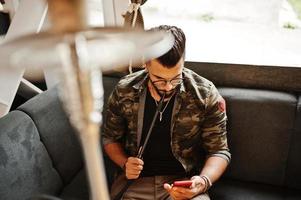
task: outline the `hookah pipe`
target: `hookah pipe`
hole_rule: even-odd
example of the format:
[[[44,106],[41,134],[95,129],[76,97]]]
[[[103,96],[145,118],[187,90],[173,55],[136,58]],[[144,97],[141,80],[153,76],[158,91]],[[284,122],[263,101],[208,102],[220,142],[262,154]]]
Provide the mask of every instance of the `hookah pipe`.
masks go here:
[[[137,31],[133,32],[123,28],[113,27],[108,27],[88,28],[85,4],[85,0],[47,0],[52,27],[46,32],[29,34],[1,43],[0,48],[0,68],[2,72],[3,66],[11,66],[17,68],[25,68],[30,69],[32,73],[31,78],[38,78],[37,69],[44,68],[60,69],[63,81],[60,97],[62,98],[64,107],[69,115],[70,121],[72,125],[76,130],[82,146],[89,183],[90,191],[90,198],[93,200],[109,200],[109,195],[106,180],[101,148],[100,147],[100,124],[102,123],[103,95],[102,72],[108,72],[112,70],[117,66],[123,67],[130,57],[133,63],[140,63],[143,61],[159,57],[168,51],[172,46],[174,42],[174,38],[171,33],[166,33],[162,31],[151,32]],[[103,51],[101,55],[98,53],[99,49]],[[1,4],[5,1],[0,0]]]
[[[140,146],[138,153],[137,158],[142,159],[143,154],[149,139],[153,128],[158,115],[162,107],[163,103],[166,93],[164,93],[161,98],[159,102],[155,113],[151,123],[150,127],[148,131],[144,143],[143,141],[143,145]],[[125,185],[124,186],[114,198],[113,196],[113,200],[119,200],[121,199],[123,195],[134,181],[135,180],[128,180],[127,178],[127,181]],[[125,174],[124,175],[125,177]]]

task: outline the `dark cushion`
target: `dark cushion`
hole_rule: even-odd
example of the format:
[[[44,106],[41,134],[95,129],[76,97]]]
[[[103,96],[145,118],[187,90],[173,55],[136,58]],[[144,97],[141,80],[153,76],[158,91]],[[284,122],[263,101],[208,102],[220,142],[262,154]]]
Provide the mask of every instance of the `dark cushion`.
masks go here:
[[[301,191],[289,189],[283,187],[279,187],[253,182],[248,182],[233,180],[223,180],[215,184],[209,191],[210,195],[213,200],[301,200]]]
[[[70,182],[71,180],[83,166],[82,159],[82,154],[78,139],[73,128],[72,128],[67,116],[62,107],[61,101],[59,99],[58,92],[58,88],[53,88],[31,99],[21,106],[18,109],[26,113],[31,117],[35,124],[40,134],[42,140],[53,162],[54,167],[57,169],[65,184]]]
[[[58,194],[62,185],[62,181],[57,171],[53,167],[51,159],[41,139],[34,123],[28,115],[20,111],[13,111],[0,120],[0,179],[0,200],[17,200],[26,199],[33,195],[38,193],[53,194]]]
[[[84,169],[81,169],[80,171],[74,178],[63,190],[60,195],[61,198],[65,200],[88,200],[89,198],[89,191],[87,179],[86,174]]]
[[[220,88],[219,90],[226,100],[227,104],[228,126],[228,137],[230,149],[232,156],[232,160],[229,168],[226,174],[226,177],[247,181],[256,181],[262,183],[266,183],[281,186],[285,186],[285,179],[291,139],[293,132],[297,100],[295,95],[288,93],[264,90],[224,88]],[[300,181],[301,177],[297,177]]]
[[[301,161],[300,157],[301,151],[301,96],[299,96],[298,101],[298,102],[295,114],[296,118],[294,122],[295,123],[294,128],[293,134],[290,139],[290,148],[288,158],[288,163],[286,173],[287,177],[286,178],[286,185],[294,188],[301,189]]]
[[[205,77],[211,81],[217,86],[229,87],[242,88],[255,88],[269,90],[275,90],[293,92],[301,92],[301,71],[299,67],[268,66],[237,64],[213,63],[186,62],[186,66],[194,71],[199,74]]]

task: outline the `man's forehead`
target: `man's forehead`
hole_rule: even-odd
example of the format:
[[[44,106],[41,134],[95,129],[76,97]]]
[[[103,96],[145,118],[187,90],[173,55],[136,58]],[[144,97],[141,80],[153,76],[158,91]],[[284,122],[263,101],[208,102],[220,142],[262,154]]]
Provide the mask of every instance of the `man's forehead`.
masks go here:
[[[172,79],[180,77],[181,73],[181,72],[177,74],[172,77],[167,77],[169,78],[162,77],[162,75],[151,74],[154,76],[159,79]]]
[[[167,79],[167,80],[180,76],[182,73],[182,68],[177,67],[173,68],[159,67],[153,66],[155,67],[151,67],[151,69],[149,71],[151,74],[157,78],[163,79]]]

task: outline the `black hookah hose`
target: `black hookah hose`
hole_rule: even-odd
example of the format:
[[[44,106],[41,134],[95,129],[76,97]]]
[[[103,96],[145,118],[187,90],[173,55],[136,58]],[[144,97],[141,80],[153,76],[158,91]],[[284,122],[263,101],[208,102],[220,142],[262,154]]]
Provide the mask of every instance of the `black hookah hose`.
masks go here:
[[[142,146],[140,146],[138,153],[137,158],[141,159],[149,139],[153,128],[157,118],[158,114],[160,111],[162,107],[164,99],[166,94],[164,93],[159,102],[155,113],[151,123],[150,127],[148,131],[144,142]],[[113,200],[120,200],[125,192],[126,192],[129,187],[134,181],[135,180],[130,179],[129,181],[128,179],[126,184],[120,191]]]

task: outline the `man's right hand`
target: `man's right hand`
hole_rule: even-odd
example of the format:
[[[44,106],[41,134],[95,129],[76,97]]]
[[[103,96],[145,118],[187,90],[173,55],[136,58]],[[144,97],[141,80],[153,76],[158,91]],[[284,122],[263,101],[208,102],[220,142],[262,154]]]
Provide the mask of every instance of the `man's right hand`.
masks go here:
[[[143,160],[140,159],[136,157],[128,157],[128,158],[125,164],[125,172],[127,179],[137,179],[139,176],[143,168],[143,164],[144,164]]]

